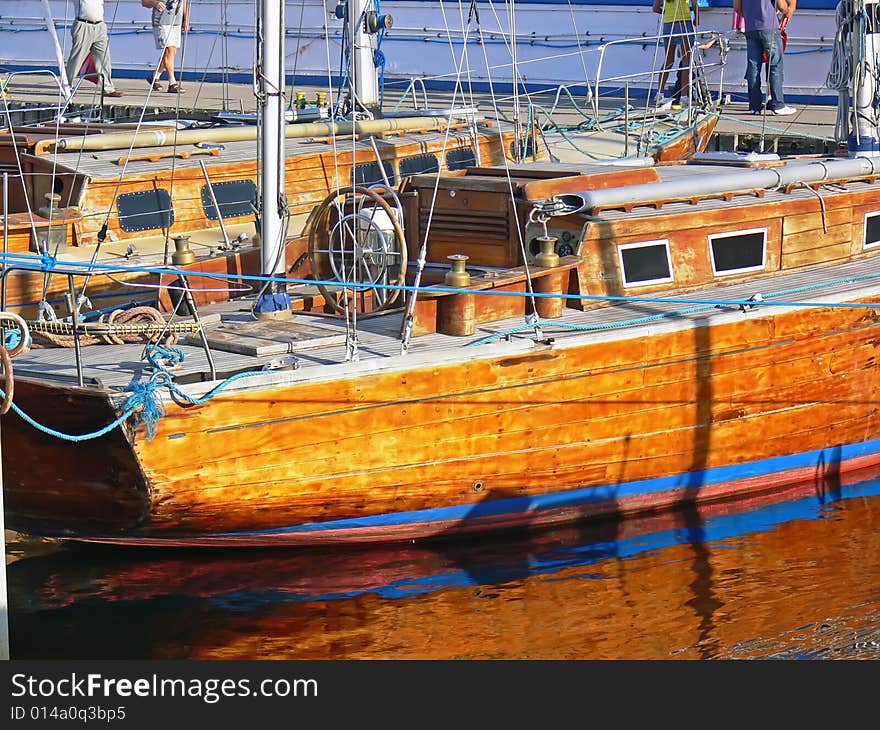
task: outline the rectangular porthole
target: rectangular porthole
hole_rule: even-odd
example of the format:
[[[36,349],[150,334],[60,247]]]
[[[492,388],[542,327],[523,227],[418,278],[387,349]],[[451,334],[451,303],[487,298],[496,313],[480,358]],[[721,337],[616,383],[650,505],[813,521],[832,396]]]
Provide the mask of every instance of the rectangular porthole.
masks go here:
[[[880,244],[880,212],[865,214],[864,229],[864,247],[867,248]]]
[[[620,245],[618,249],[624,286],[646,285],[669,282],[673,280],[668,240],[651,241]]]
[[[356,165],[354,177],[356,185],[367,187],[378,185],[385,185],[382,169],[376,161],[364,164]],[[394,169],[390,162],[382,160],[382,163],[388,182],[392,187],[396,185],[396,179]]]
[[[476,165],[476,159],[474,150],[470,148],[457,148],[449,151],[446,156],[446,166],[448,170],[452,171],[465,169]]]
[[[255,215],[256,209],[257,190],[254,182],[249,179],[213,183],[212,188],[217,204],[224,219],[238,217]],[[211,196],[211,192],[206,184],[201,187],[201,196],[203,209],[207,218],[211,220],[218,220],[218,215]]]
[[[713,272],[716,276],[764,269],[766,260],[766,250],[767,228],[762,229],[753,229],[713,235],[708,237]]]
[[[439,172],[439,164],[436,156],[432,154],[425,154],[402,159],[399,164],[399,168],[401,177],[407,177],[419,174],[429,174]]]
[[[117,212],[122,230],[128,232],[135,232],[149,230],[170,228],[174,222],[174,213],[169,192],[163,188],[154,189],[123,194],[117,198]]]

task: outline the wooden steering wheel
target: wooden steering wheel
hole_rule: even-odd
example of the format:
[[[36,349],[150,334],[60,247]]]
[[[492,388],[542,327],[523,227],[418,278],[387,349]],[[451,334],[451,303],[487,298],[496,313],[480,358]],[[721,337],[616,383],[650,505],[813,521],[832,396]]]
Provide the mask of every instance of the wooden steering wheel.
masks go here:
[[[309,234],[308,257],[319,289],[330,306],[339,313],[346,310],[336,297],[341,289],[353,300],[360,295],[362,312],[368,294],[373,302],[372,311],[388,309],[400,298],[400,287],[405,281],[407,262],[407,247],[402,225],[403,211],[395,191],[382,186],[369,187],[357,186],[352,189],[340,190],[332,193],[316,208]],[[394,207],[385,197],[392,196]]]

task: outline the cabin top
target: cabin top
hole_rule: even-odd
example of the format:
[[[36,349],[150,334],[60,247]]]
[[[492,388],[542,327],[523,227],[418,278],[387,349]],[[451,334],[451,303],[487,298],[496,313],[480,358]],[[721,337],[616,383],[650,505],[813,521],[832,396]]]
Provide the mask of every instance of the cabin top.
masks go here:
[[[112,149],[80,151],[75,149],[52,151],[44,147],[38,151],[38,156],[48,164],[70,172],[74,171],[96,180],[116,180],[124,168],[126,176],[170,176],[172,165],[175,170],[199,169],[202,160],[211,166],[253,165],[256,159],[254,140],[236,140],[131,148],[127,145],[114,144]],[[399,165],[386,164],[386,174],[393,186],[403,177],[415,174],[436,172],[440,162],[437,154],[424,152],[423,147],[441,147],[446,135],[436,130],[374,138],[376,148],[384,159],[396,159]],[[285,155],[288,160],[314,156],[316,173],[327,164],[317,162],[322,155],[334,155],[340,165],[350,164],[353,155],[375,159],[374,143],[368,138],[351,141],[351,137],[338,137],[336,143],[325,137],[286,138]],[[452,130],[448,138],[445,168],[455,170],[478,164],[479,160],[474,148],[472,135],[463,131]],[[366,185],[383,181],[376,162],[374,172],[364,171]]]

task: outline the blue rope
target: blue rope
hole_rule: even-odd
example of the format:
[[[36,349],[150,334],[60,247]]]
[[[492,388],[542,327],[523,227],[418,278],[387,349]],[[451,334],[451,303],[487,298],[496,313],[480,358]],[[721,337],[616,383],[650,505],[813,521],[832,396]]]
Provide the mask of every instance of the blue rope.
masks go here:
[[[379,69],[379,91],[380,99],[379,98],[380,107],[384,102],[384,93],[385,75],[386,57],[383,51],[377,46],[373,59],[375,67]],[[380,45],[383,33],[379,32],[379,43]]]
[[[172,375],[161,368],[154,377],[147,381],[133,381],[124,390],[132,394],[124,404],[122,414],[106,426],[96,431],[78,435],[68,434],[38,423],[13,402],[10,408],[27,423],[43,433],[71,442],[82,442],[101,437],[124,423],[128,418],[132,418],[134,428],[144,425],[148,441],[154,437],[158,423],[165,412],[155,392],[162,387],[167,388],[174,396],[192,405],[201,405],[205,404],[231,383],[242,378],[263,374],[263,371],[246,371],[229,377],[200,398],[193,398],[182,391],[172,382]],[[0,388],[0,399],[5,398],[5,392]]]
[[[526,323],[482,338],[466,344],[465,346],[482,344],[526,330],[530,330],[542,324],[578,331],[602,331],[636,325],[658,320],[706,311],[723,306],[811,306],[835,308],[877,308],[880,304],[875,302],[806,302],[752,300],[697,300],[662,298],[641,298],[609,296],[596,298],[620,301],[676,302],[702,304],[702,305],[644,316],[623,321],[598,323],[583,325],[540,320],[536,323]],[[853,283],[865,278],[872,278],[876,275],[867,274],[839,278],[830,282],[822,282],[779,290],[762,295],[769,299],[823,288],[836,283]],[[559,295],[536,293],[533,296],[556,296],[571,297],[577,295]]]
[[[135,427],[144,425],[146,429],[147,439],[151,440],[154,436],[159,419],[164,415],[164,411],[155,394],[160,387],[165,387],[174,397],[192,405],[202,405],[208,402],[231,383],[242,378],[263,374],[263,371],[248,371],[236,374],[223,381],[207,393],[201,398],[193,398],[181,390],[174,384],[172,375],[166,370],[160,367],[155,377],[145,382],[132,382],[125,390],[133,392],[124,407],[132,416]],[[176,350],[176,348],[158,348],[160,349]]]
[[[530,330],[540,325],[564,328],[579,331],[597,331],[615,329],[667,318],[686,315],[717,308],[717,304],[701,306],[654,314],[619,322],[608,322],[580,325],[553,321],[537,320],[539,322],[525,323],[513,328],[489,335],[478,340],[465,344],[466,347],[490,342],[496,339],[508,337],[524,330]],[[763,302],[744,301],[743,304],[755,305]]]
[[[6,330],[4,334],[4,345],[5,349],[10,350],[14,349],[20,345],[22,338],[22,333],[20,329],[16,328],[14,329]]]
[[[381,49],[382,42],[384,37],[385,28],[380,28],[377,34],[377,47],[374,53],[373,61],[376,68],[379,69],[379,93],[380,97],[379,102],[381,107],[384,102],[384,94],[385,76],[386,58],[385,54]],[[375,5],[375,11],[377,18],[381,18],[380,0],[376,0]]]
[[[148,441],[153,439],[160,418],[164,414],[164,410],[155,394],[156,390],[164,384],[158,379],[152,379],[144,382],[134,381],[127,386],[125,390],[132,393],[125,405],[126,412],[130,414],[135,428],[144,425]]]
[[[46,434],[65,440],[73,442],[81,442],[97,438],[104,435],[123,423],[133,412],[129,410],[126,411],[115,420],[100,430],[85,434],[79,435],[72,435],[64,433],[43,425],[35,421],[22,410],[13,402],[10,408],[21,417],[26,422],[38,430]],[[5,392],[0,388],[0,397],[5,398]]]
[[[160,345],[151,343],[145,348],[147,360],[155,371],[160,372],[169,373],[169,366],[173,367],[178,365],[185,361],[186,355],[181,349],[173,347]]]
[[[235,381],[244,378],[264,374],[264,371],[246,371],[232,375],[212,389],[201,398],[197,399],[193,398],[179,389],[170,381],[165,384],[171,393],[179,398],[192,405],[202,405],[206,403],[214,397],[222,390]]]
[[[536,292],[533,296],[560,297],[568,299],[606,301],[699,304],[707,303],[723,305],[755,304],[746,300],[704,299],[613,295],[563,294],[548,293],[541,294]],[[171,267],[140,267],[104,264],[93,265],[86,262],[65,261],[64,266],[94,272],[110,271],[119,272],[158,273],[172,275],[181,273],[190,276],[199,276],[211,280],[224,281],[231,278],[221,274],[187,271]],[[291,284],[339,286],[339,280],[322,280],[275,276],[236,274],[234,280]],[[462,289],[443,286],[419,286],[370,283],[370,288],[387,290],[414,291],[421,293],[475,293],[470,289]],[[880,279],[880,272],[872,272],[833,279],[808,287],[814,289],[822,288],[839,284]],[[54,266],[55,258],[33,254],[0,254],[0,264],[16,265],[25,260],[32,263],[50,260]],[[774,303],[766,302],[762,304],[775,304],[779,306],[814,306],[875,307],[879,304],[792,302],[787,301]],[[487,289],[476,292],[482,295],[525,297],[530,296],[520,292]],[[27,270],[46,271],[51,269],[29,266]],[[351,283],[352,288],[358,283]]]

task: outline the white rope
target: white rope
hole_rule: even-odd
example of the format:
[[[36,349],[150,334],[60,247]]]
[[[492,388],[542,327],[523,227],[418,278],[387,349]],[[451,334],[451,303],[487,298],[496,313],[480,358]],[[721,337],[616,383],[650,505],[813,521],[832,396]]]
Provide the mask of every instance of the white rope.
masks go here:
[[[535,307],[534,291],[524,242],[522,229],[518,215],[517,206],[513,205],[512,209],[514,226],[517,235],[520,251],[522,255],[527,290],[527,295],[534,311]],[[503,153],[502,158],[511,201],[515,198],[510,168],[505,149],[503,131],[498,124],[498,136]],[[491,103],[496,118],[500,118],[491,73],[487,73],[487,78]],[[489,60],[482,28],[478,26],[485,63],[488,71],[489,67]],[[514,144],[519,144],[520,140],[516,139]]]
[[[839,141],[845,140],[849,135],[849,90],[853,77],[852,53],[850,33],[851,21],[850,14],[851,4],[845,1],[838,3],[836,11],[836,32],[832,50],[832,56],[829,71],[826,77],[826,86],[837,91],[838,95],[837,115],[835,125],[835,138]]]
[[[461,53],[457,61],[454,54],[452,58],[456,76],[450,106],[441,152],[440,163],[436,174],[424,232],[421,241],[412,291],[406,308],[403,330],[401,334],[401,354],[407,353],[412,332],[412,323],[418,291],[426,261],[427,244],[432,224],[434,211],[438,193],[443,161],[445,161],[452,124],[453,115],[458,95],[461,90],[461,80],[462,68],[466,65],[468,35],[470,31],[470,23],[465,20],[462,10],[461,0],[458,1],[463,31],[463,41]],[[449,35],[449,26],[444,4],[440,2],[440,9],[447,32]],[[479,140],[474,138],[475,155],[479,158]],[[468,85],[471,88],[469,78]]]

